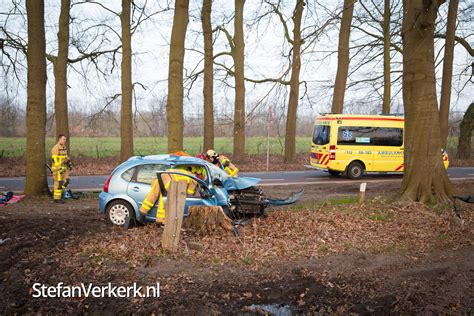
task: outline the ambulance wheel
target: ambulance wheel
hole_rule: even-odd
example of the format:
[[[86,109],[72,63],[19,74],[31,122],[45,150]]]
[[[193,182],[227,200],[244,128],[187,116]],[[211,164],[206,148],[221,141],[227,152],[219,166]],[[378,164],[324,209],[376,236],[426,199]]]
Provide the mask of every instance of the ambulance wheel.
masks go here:
[[[328,172],[328,173],[333,176],[337,176],[342,172],[338,171],[329,169]]]
[[[354,161],[347,167],[346,174],[348,178],[353,179],[359,179],[363,176],[364,172],[364,167],[361,162],[355,161]]]
[[[133,209],[131,205],[127,202],[123,200],[115,200],[108,204],[106,211],[107,218],[113,225],[120,226],[124,225],[128,217],[132,216],[131,220],[135,218],[135,214]]]

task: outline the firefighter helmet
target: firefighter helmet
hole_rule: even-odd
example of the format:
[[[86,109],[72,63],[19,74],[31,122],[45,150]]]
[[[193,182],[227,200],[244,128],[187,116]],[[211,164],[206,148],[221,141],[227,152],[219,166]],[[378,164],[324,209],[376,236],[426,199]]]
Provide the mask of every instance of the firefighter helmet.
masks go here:
[[[206,152],[206,156],[209,158],[213,157],[216,158],[219,156],[214,150],[210,149]]]

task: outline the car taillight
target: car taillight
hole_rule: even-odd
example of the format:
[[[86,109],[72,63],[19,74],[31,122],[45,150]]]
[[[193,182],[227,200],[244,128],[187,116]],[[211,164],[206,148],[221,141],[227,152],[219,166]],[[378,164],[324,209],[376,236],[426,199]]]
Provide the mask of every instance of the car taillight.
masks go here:
[[[330,152],[329,156],[329,160],[335,160],[336,158],[336,146],[334,145],[330,145],[330,149],[329,152]]]
[[[104,192],[108,193],[109,187],[110,182],[113,174],[111,174],[108,178],[104,185],[103,190]]]

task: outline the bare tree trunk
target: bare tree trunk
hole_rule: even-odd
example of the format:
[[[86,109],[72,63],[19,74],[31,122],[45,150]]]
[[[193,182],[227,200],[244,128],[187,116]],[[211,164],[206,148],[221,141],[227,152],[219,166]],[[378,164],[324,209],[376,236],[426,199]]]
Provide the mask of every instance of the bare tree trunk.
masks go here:
[[[344,6],[339,34],[338,55],[338,64],[336,78],[334,88],[334,92],[331,113],[343,113],[344,98],[349,66],[349,47],[350,31],[353,14],[354,4],[355,0],[344,0]]]
[[[214,131],[213,86],[213,54],[212,31],[211,19],[212,5],[212,0],[203,0],[203,5],[201,14],[204,42],[204,88],[203,86],[204,102],[204,150],[214,148]]]
[[[457,151],[457,159],[471,159],[471,142],[472,132],[474,128],[474,103],[471,103],[469,107],[466,111],[462,121],[460,125],[460,133]]]
[[[61,7],[59,19],[59,28],[57,36],[58,38],[58,54],[53,63],[55,84],[55,110],[56,132],[56,137],[62,134],[67,136],[70,144],[69,132],[68,115],[67,84],[67,72],[68,58],[69,36],[70,1],[71,0],[61,0]],[[69,151],[70,146],[68,146]]]
[[[288,106],[285,139],[285,162],[289,163],[294,162],[296,153],[295,147],[296,139],[296,134],[297,112],[299,97],[299,79],[301,64],[300,52],[301,50],[301,23],[303,10],[305,4],[303,0],[297,0],[294,11],[293,17],[292,17],[294,26],[293,33],[293,45],[292,68],[290,83],[290,94]]]
[[[133,122],[132,99],[132,81],[131,56],[132,52],[131,43],[131,26],[130,22],[131,10],[131,0],[122,0],[122,11],[120,15],[122,38],[122,51],[121,74],[121,124],[120,129],[121,141],[120,160],[124,161],[133,155],[134,150],[133,147]]]
[[[235,66],[235,101],[233,143],[233,153],[234,159],[238,161],[243,159],[245,152],[245,93],[244,70],[244,47],[245,47],[243,31],[243,12],[245,0],[235,0],[234,36],[234,43],[235,45],[233,57]]]
[[[453,62],[455,38],[456,21],[458,6],[458,0],[450,0],[448,12],[446,36],[443,66],[443,71],[441,91],[440,106],[439,114],[440,118],[441,138],[441,144],[442,148],[446,148],[448,134],[449,116],[451,96],[451,89],[453,66]]]
[[[45,158],[45,145],[46,103],[46,61],[45,40],[44,17],[44,0],[26,0],[28,32],[27,69],[28,69],[27,78],[27,133],[26,156],[26,173],[25,194],[31,196],[42,195],[49,193],[46,177]]]
[[[183,108],[183,66],[185,50],[184,48],[186,32],[188,21],[188,14],[189,0],[175,0],[175,9],[172,30],[170,48],[168,86],[167,118],[168,126],[168,151],[173,152],[183,150],[183,131],[184,127]]]
[[[390,0],[384,0],[384,16],[383,27],[384,45],[383,49],[384,67],[384,88],[382,114],[390,114],[391,90],[391,79],[390,74],[391,70],[390,49],[391,38],[390,37],[390,18],[391,14],[390,9]]]
[[[405,113],[405,144],[404,175],[401,190],[401,198],[416,201],[427,202],[433,199],[440,201],[446,201],[451,194],[451,185],[442,161],[439,116],[437,103],[434,61],[434,29],[438,6],[436,0],[404,0],[404,11],[402,31],[403,37],[403,97]]]

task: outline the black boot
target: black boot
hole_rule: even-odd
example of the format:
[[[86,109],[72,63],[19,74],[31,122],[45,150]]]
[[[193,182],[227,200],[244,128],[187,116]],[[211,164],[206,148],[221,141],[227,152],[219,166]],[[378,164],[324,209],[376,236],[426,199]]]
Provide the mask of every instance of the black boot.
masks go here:
[[[146,224],[146,215],[144,215],[140,213],[137,217],[136,220],[138,222],[144,225]]]

